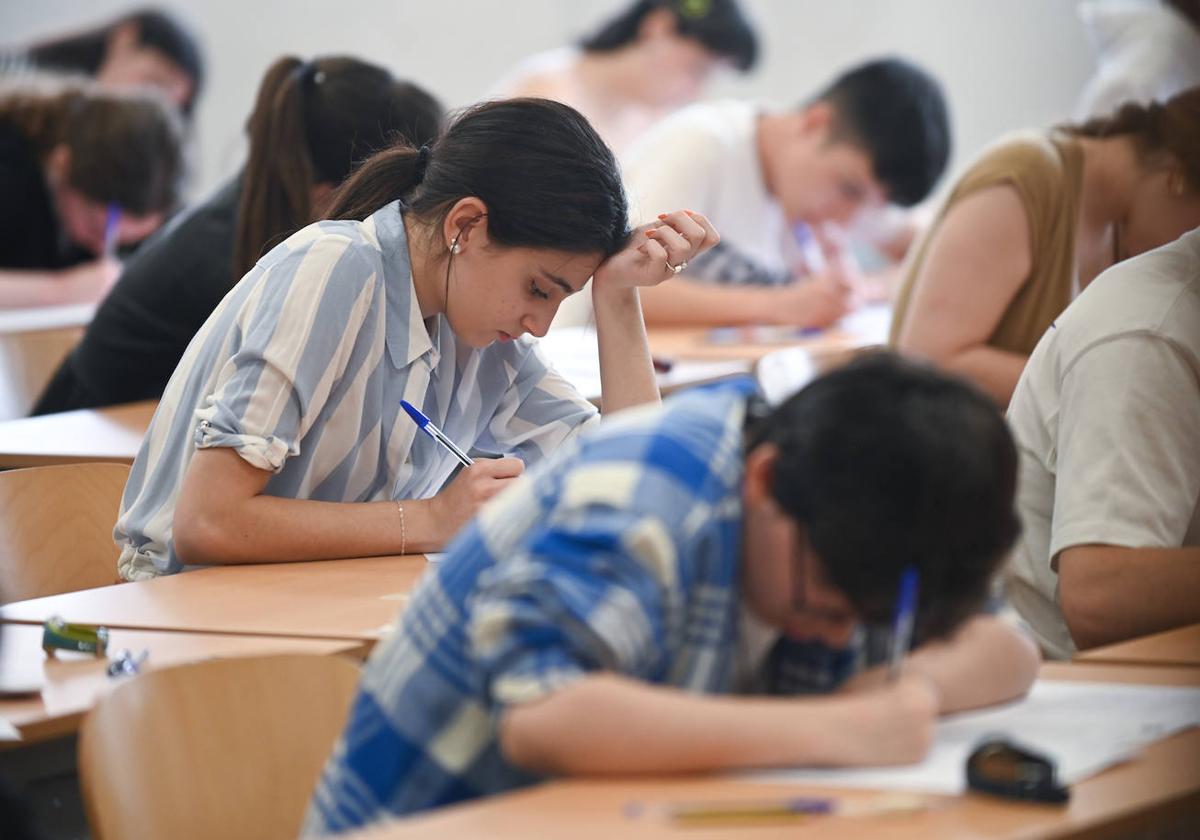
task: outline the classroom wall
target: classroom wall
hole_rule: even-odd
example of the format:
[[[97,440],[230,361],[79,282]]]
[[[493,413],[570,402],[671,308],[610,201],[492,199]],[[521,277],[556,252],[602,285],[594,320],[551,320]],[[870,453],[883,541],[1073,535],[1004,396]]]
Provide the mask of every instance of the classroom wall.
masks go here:
[[[885,53],[899,53],[920,62],[944,81],[951,100],[956,141],[952,166],[958,168],[994,137],[1011,128],[1055,122],[1067,116],[1094,63],[1072,0],[855,0],[838,4],[812,0],[743,0],[761,26],[765,56],[754,74],[721,80],[713,95],[751,97],[782,104],[796,102],[845,64]],[[198,154],[195,190],[207,190],[236,169],[244,154],[242,128],[261,74],[274,58],[289,51],[303,56],[344,52],[373,60],[425,85],[453,107],[466,104],[481,96],[495,80],[523,55],[565,43],[628,0],[459,0],[449,3],[408,0],[358,0],[343,4],[289,0],[168,0],[160,3],[190,19],[206,42],[210,71],[207,87],[198,109]],[[135,5],[127,0],[6,0],[0,4],[0,46],[12,47],[42,36],[110,18]]]

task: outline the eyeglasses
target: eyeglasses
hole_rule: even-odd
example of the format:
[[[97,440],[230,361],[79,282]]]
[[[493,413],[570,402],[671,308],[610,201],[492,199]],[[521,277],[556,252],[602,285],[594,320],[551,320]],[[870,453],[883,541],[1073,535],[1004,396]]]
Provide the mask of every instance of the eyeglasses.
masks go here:
[[[840,624],[858,621],[858,617],[854,612],[844,608],[826,607],[809,603],[806,581],[809,574],[808,562],[804,551],[797,550],[793,565],[794,569],[792,607],[793,612],[825,623]]]
[[[1047,803],[1065,803],[1069,798],[1069,790],[1057,783],[1055,763],[1045,756],[1015,745],[1001,738],[991,738],[978,745],[968,757],[966,771],[968,787],[972,790],[1008,798]]]

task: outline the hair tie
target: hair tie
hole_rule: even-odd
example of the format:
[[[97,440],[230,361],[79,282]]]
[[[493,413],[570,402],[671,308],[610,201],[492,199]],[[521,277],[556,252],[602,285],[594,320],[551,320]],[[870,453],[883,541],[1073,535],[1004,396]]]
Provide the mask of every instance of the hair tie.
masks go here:
[[[431,153],[430,145],[422,145],[418,151],[418,155],[415,174],[415,182],[418,184],[423,181]]]
[[[298,66],[294,71],[302,87],[307,88],[318,85],[324,82],[326,78],[326,73],[322,70],[318,68],[316,64],[311,61],[305,61]]]

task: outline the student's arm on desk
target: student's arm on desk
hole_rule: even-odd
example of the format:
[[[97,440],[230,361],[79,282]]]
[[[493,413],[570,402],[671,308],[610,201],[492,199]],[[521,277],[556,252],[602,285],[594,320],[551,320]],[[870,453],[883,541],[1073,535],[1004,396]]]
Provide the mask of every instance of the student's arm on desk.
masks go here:
[[[583,678],[540,699],[506,708],[500,720],[500,744],[509,761],[535,772],[583,775],[663,774],[749,767],[892,764],[915,762],[923,757],[931,742],[938,701],[934,687],[922,677],[908,677],[879,690],[856,695],[801,698],[715,696],[691,694],[674,688],[647,684],[615,674],[601,673]]]
[[[1032,248],[1027,214],[1014,187],[1000,186],[984,189],[960,201],[946,214],[930,240],[911,293],[905,318],[897,339],[897,350],[930,359],[941,367],[969,378],[993,397],[1000,406],[1007,406],[1028,356],[998,349],[985,344],[1028,277],[1032,267]]]
[[[1020,631],[995,616],[981,615],[969,619],[950,639],[927,643],[913,652],[904,662],[904,672],[922,675],[937,685],[940,697],[939,713],[944,714],[992,705],[1023,696],[1033,684],[1040,662],[1036,645]],[[886,679],[887,666],[880,666],[861,673],[846,683],[842,690],[853,693],[879,684]]]
[[[804,327],[824,327],[836,321],[852,309],[852,288],[831,275],[816,278],[781,287],[722,286],[687,280],[684,276],[655,287],[641,289],[642,307],[647,325],[654,327],[698,326],[736,326],[764,324]]]
[[[114,259],[99,259],[66,269],[54,270],[0,270],[0,307],[35,307],[97,302],[104,298],[121,273],[121,264]]]
[[[239,564],[311,560],[393,554],[401,551],[401,519],[395,502],[342,503],[292,499],[260,495],[273,474],[252,466],[227,447],[199,450],[189,465],[177,503],[174,520],[174,543],[179,556],[188,564]],[[428,500],[403,500],[405,547],[409,554],[440,550],[484,502],[503,489],[523,471],[523,462],[516,458],[478,459],[473,466],[464,468],[442,492]]]
[[[1168,548],[1130,548],[1108,545],[1078,545],[1066,549],[1058,554],[1059,596],[1064,619],[1078,648],[1082,650],[1200,622],[1200,547]]]

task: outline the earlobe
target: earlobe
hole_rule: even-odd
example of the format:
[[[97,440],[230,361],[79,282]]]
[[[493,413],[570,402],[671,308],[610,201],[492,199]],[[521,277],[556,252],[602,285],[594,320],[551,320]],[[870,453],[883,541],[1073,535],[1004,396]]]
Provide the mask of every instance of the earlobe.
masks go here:
[[[70,170],[71,154],[68,146],[64,143],[54,147],[46,158],[45,167],[48,180],[55,185],[65,183]]]
[[[773,482],[775,464],[779,455],[778,449],[774,444],[764,443],[754,448],[747,454],[745,463],[743,497],[747,503],[756,504],[773,501],[771,490]]]

